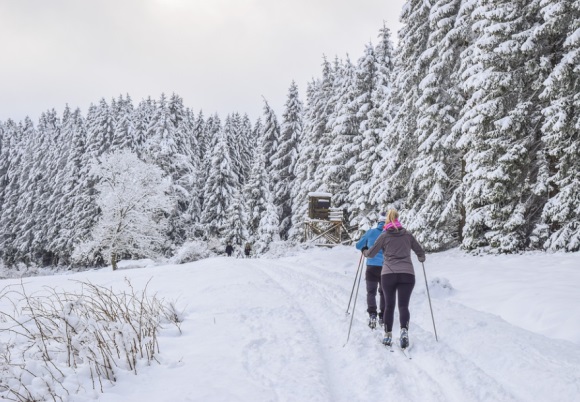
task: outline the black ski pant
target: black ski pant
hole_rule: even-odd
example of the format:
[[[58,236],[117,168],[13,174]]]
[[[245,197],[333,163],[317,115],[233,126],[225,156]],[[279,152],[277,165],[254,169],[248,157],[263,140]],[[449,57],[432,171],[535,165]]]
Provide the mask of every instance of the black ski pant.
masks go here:
[[[410,317],[409,306],[410,299],[415,283],[415,276],[411,274],[399,273],[389,273],[381,276],[381,284],[386,300],[386,308],[384,311],[384,322],[386,332],[391,332],[393,327],[394,319],[394,314],[396,298],[398,298],[398,308],[401,328],[409,328]]]
[[[376,299],[377,289],[378,289],[380,300],[380,309],[379,314],[382,314],[385,310],[385,299],[382,288],[380,284],[381,280],[381,272],[382,266],[368,265],[365,272],[365,276],[367,295],[367,311],[369,314],[373,313],[377,314],[377,304]]]

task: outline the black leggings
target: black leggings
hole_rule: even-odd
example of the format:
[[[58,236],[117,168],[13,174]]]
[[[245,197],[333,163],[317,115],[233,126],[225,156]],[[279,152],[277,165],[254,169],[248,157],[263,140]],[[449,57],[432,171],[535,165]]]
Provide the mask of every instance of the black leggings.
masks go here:
[[[382,266],[367,265],[365,276],[367,295],[367,312],[372,314],[373,313],[377,314],[377,304],[376,299],[377,287],[379,294],[380,301],[379,308],[379,313],[382,314],[385,309],[385,300],[382,289],[380,285],[381,279],[381,272]]]
[[[386,307],[384,313],[385,332],[391,332],[393,326],[396,297],[398,294],[398,307],[401,327],[408,328],[410,320],[409,303],[412,291],[415,284],[415,276],[411,274],[399,273],[393,273],[389,274],[381,275],[381,285],[386,301]]]

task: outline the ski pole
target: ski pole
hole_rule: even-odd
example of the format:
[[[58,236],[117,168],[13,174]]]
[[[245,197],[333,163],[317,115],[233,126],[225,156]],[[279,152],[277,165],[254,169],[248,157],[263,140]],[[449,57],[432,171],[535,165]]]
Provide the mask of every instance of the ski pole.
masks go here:
[[[348,315],[349,313],[350,306],[352,299],[353,294],[358,275],[361,268],[361,263],[363,259],[363,255],[361,252],[361,255],[358,266],[353,284],[349,301],[345,314]]]
[[[358,294],[358,291],[360,287],[360,283],[362,276],[362,269],[358,279],[358,284],[354,300],[353,307],[353,313],[351,316],[351,317],[348,334],[347,339],[344,346],[343,347],[348,343],[350,336],[352,325],[353,320],[354,316],[354,311],[355,311]],[[361,257],[361,261],[362,263],[362,259]]]
[[[423,272],[424,272],[425,281],[428,297],[430,308],[433,324],[436,340],[438,343],[438,340],[435,323],[431,301],[429,291],[424,264],[422,261]]]

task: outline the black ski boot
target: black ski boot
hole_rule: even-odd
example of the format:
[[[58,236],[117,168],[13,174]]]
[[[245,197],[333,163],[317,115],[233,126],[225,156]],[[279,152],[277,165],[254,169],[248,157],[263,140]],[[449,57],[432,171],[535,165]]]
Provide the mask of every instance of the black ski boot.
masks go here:
[[[369,316],[369,321],[368,326],[372,329],[374,330],[376,328],[377,318],[377,314],[375,313],[370,313]]]
[[[401,328],[400,342],[400,346],[402,349],[406,349],[409,345],[409,341],[408,332],[407,328]]]
[[[385,332],[385,334],[382,343],[384,344],[382,345],[389,346],[389,348],[392,344],[392,332]]]

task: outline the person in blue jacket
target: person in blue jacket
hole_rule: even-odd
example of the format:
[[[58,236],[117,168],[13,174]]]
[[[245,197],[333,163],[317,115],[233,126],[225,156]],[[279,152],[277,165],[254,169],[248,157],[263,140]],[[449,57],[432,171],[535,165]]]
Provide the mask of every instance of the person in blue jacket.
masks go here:
[[[367,265],[365,274],[365,278],[367,294],[367,311],[369,314],[369,326],[372,330],[376,327],[377,315],[379,319],[379,325],[383,326],[383,314],[385,310],[385,298],[380,284],[381,280],[381,273],[383,262],[383,254],[381,250],[372,258],[368,258],[366,262]],[[368,230],[356,244],[356,248],[362,252],[372,247],[377,239],[382,234],[386,218],[386,213],[380,212],[377,226]],[[377,289],[378,289],[380,300],[380,309],[377,314],[377,307],[376,297]]]

